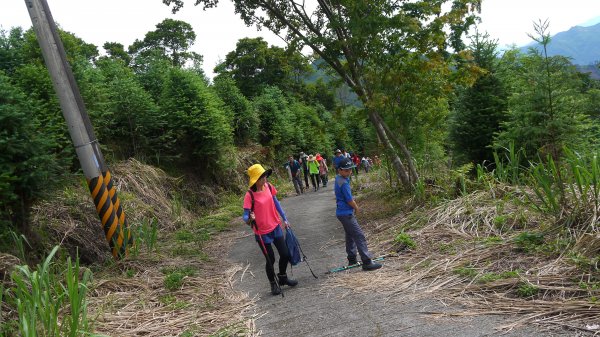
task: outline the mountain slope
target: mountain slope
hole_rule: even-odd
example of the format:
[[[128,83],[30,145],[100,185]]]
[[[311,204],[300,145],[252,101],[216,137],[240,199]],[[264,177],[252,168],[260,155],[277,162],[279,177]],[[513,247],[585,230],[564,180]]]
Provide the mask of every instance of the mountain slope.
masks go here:
[[[573,27],[567,31],[558,33],[552,37],[548,49],[549,56],[560,55],[572,58],[572,63],[579,65],[589,65],[600,61],[600,23],[587,27],[577,26]],[[522,51],[526,51],[530,48],[542,48],[538,43],[533,43],[521,48]]]

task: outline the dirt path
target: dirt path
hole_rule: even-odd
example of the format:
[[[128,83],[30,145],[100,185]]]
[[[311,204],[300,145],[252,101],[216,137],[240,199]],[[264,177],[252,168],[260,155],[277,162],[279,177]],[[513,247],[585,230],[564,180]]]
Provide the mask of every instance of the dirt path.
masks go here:
[[[458,317],[431,315],[430,312],[452,312],[460,308],[445,307],[440,301],[429,300],[400,305],[389,302],[380,294],[358,294],[339,287],[322,287],[330,282],[334,282],[337,274],[325,274],[329,269],[344,265],[345,259],[343,228],[335,216],[335,202],[331,185],[317,192],[308,192],[302,195],[286,198],[282,204],[313,270],[319,278],[315,280],[304,263],[293,268],[293,277],[300,281],[296,288],[284,287],[285,297],[271,295],[264,268],[264,260],[253,237],[249,235],[236,241],[229,255],[230,262],[249,266],[241,280],[241,272],[236,275],[235,288],[246,292],[252,297],[256,297],[257,309],[256,330],[263,336],[436,336],[481,336],[500,335],[496,328],[510,323],[512,318],[496,316]],[[514,330],[502,336],[551,336],[564,335],[530,328]],[[240,225],[238,231],[251,232],[244,225]],[[377,283],[378,271],[369,274]],[[360,270],[353,270],[349,273],[365,273]]]

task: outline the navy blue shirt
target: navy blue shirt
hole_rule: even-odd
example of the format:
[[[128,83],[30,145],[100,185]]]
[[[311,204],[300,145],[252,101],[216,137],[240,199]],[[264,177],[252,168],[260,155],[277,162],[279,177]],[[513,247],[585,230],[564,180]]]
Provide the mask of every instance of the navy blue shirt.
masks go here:
[[[297,173],[301,167],[298,161],[294,160],[293,161],[291,165],[288,161],[288,167],[289,165],[292,175],[292,176],[296,176]]]
[[[339,167],[340,162],[344,159],[346,158],[342,155],[338,156],[335,156],[333,159],[333,163],[336,169],[340,168]]]
[[[344,177],[340,175],[336,175],[334,188],[336,199],[336,215],[352,215],[354,210],[347,202],[352,202],[353,198],[349,182],[349,179]]]

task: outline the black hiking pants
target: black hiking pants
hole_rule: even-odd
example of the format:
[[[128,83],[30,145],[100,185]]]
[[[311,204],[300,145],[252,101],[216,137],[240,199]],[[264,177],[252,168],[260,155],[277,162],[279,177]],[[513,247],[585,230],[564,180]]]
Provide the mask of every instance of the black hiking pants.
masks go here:
[[[262,241],[258,240],[258,244],[266,260],[265,270],[269,281],[274,283],[275,279],[275,273],[274,268],[275,256],[274,251],[271,244],[264,244],[264,250]],[[279,274],[286,274],[286,271],[289,260],[288,250],[286,245],[284,236],[274,239],[273,243],[277,249],[279,255],[279,259],[278,263],[279,267]],[[265,255],[265,249],[266,251],[268,255]]]
[[[308,169],[304,170],[303,172],[305,183],[305,188],[308,189],[309,187],[309,180],[308,182],[309,173]]]

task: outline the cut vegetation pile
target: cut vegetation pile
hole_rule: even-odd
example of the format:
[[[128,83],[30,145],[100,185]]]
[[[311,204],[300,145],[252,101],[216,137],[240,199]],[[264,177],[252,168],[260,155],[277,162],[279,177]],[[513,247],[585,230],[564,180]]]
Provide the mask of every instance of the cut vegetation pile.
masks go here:
[[[465,311],[438,313],[444,315],[519,314],[511,325],[498,327],[507,330],[528,323],[544,323],[593,332],[600,330],[600,276],[597,267],[600,239],[594,229],[570,228],[556,224],[556,217],[537,211],[530,203],[535,198],[534,193],[510,186],[499,184],[485,191],[478,191],[443,203],[432,209],[416,209],[389,219],[366,221],[382,202],[376,198],[365,198],[359,201],[367,211],[364,222],[371,233],[372,251],[399,253],[396,257],[386,259],[384,268],[374,274],[364,273],[340,273],[329,287],[346,287],[358,291],[385,293],[392,301],[407,302],[428,298],[464,305]]]

